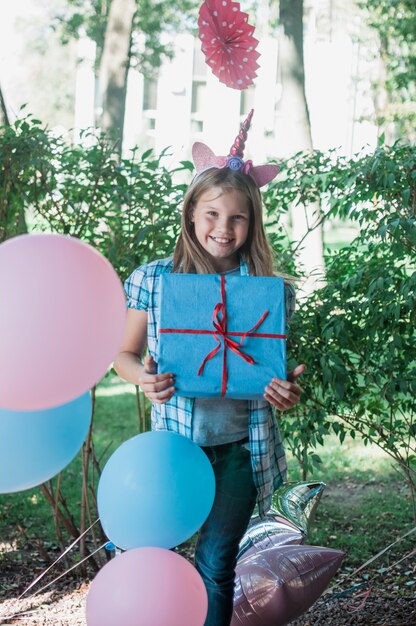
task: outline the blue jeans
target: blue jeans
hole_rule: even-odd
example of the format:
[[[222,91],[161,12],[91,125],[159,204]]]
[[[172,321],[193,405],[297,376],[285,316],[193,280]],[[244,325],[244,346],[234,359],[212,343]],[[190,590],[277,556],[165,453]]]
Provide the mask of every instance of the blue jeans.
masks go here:
[[[216,482],[216,494],[212,509],[200,531],[195,551],[195,565],[203,580],[208,594],[208,614],[204,626],[229,626],[232,619],[235,572],[239,543],[246,530],[256,502],[257,491],[253,482],[250,453],[244,446],[244,442],[240,441],[227,444],[202,448],[210,460],[214,471]]]

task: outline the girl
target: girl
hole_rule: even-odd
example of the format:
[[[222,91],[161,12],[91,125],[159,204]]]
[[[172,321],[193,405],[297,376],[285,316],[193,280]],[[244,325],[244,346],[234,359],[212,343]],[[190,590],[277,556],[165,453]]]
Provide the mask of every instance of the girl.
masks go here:
[[[301,391],[295,380],[305,370],[302,364],[288,375],[288,380],[273,379],[265,389],[264,401],[248,401],[223,398],[185,398],[174,395],[174,372],[157,373],[158,344],[159,276],[165,272],[233,274],[267,276],[274,275],[271,249],[267,241],[262,221],[262,205],[259,187],[277,174],[277,165],[256,166],[242,160],[244,144],[253,112],[251,111],[227,157],[216,157],[206,145],[194,144],[193,152],[197,173],[186,194],[183,207],[181,232],[172,258],[154,261],[135,270],[125,283],[128,300],[128,314],[124,342],[115,363],[115,369],[122,378],[139,386],[152,403],[152,428],[172,430],[188,437],[200,445],[212,463],[216,480],[216,494],[213,507],[199,534],[195,554],[195,564],[205,583],[208,594],[208,613],[205,626],[229,626],[232,617],[235,568],[239,543],[246,529],[257,500],[261,516],[270,508],[272,492],[284,481],[286,470],[285,456],[277,424],[271,406],[283,411],[299,402]],[[286,285],[286,310],[288,317],[294,306],[293,287]],[[147,345],[150,354],[142,360]]]

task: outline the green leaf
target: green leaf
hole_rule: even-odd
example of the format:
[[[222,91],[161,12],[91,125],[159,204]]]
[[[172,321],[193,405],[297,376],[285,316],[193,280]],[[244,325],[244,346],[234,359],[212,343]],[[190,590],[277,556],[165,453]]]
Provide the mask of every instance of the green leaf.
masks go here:
[[[338,380],[336,380],[334,385],[335,387],[336,393],[339,399],[341,399],[344,397],[345,391],[345,387],[343,382]]]
[[[314,464],[322,464],[322,459],[316,454],[314,453],[310,455],[310,456]]]
[[[403,207],[406,208],[408,207],[411,193],[411,189],[409,188],[405,188],[402,193],[402,197]]]
[[[144,161],[148,159],[153,153],[153,149],[151,148],[143,152],[142,157],[141,155],[141,160]]]

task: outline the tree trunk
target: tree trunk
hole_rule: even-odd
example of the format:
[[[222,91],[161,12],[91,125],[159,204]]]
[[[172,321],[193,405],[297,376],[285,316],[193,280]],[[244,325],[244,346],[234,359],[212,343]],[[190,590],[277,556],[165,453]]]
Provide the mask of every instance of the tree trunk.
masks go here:
[[[2,91],[0,85],[0,126],[8,126],[10,122],[8,116],[4,99]]]
[[[282,90],[281,107],[281,128],[278,133],[279,150],[287,157],[291,156],[302,150],[313,149],[309,112],[305,92],[305,82],[303,44],[303,0],[280,0],[279,11],[280,20],[279,59],[281,70]],[[299,243],[299,261],[307,278],[304,288],[307,293],[313,290],[319,283],[324,271],[322,226],[320,224],[320,208],[318,203],[305,206],[298,204],[292,208],[291,215],[293,239]]]
[[[118,147],[120,154],[122,149],[127,79],[130,62],[130,53],[133,21],[136,9],[136,0],[112,0],[107,24],[99,73],[99,80],[102,103],[102,115],[101,126],[104,131],[112,133],[118,141]]]
[[[391,120],[391,95],[387,88],[387,63],[389,55],[392,56],[388,48],[389,43],[385,36],[380,36],[379,74],[377,88],[373,93],[373,99],[379,137],[383,131],[385,136],[385,141],[387,145],[392,145],[398,139],[394,121]]]
[[[292,155],[301,150],[312,148],[312,141],[310,121],[305,91],[304,59],[303,52],[303,0],[280,0],[280,26],[279,49],[281,71],[282,89],[281,109],[283,125],[286,131],[279,140],[279,146],[283,145],[287,156]]]

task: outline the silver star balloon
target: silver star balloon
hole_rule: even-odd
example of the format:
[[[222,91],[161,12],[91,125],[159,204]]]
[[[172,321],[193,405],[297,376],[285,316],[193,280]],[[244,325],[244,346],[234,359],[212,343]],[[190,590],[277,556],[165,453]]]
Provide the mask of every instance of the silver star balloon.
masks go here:
[[[253,516],[239,547],[238,560],[263,549],[284,545],[300,544],[303,543],[304,537],[303,533],[293,524],[288,520],[278,515],[271,513],[262,519],[257,515]]]
[[[270,513],[284,517],[293,524],[306,536],[321,498],[326,485],[321,482],[287,482],[277,489],[273,496],[273,506]]]

